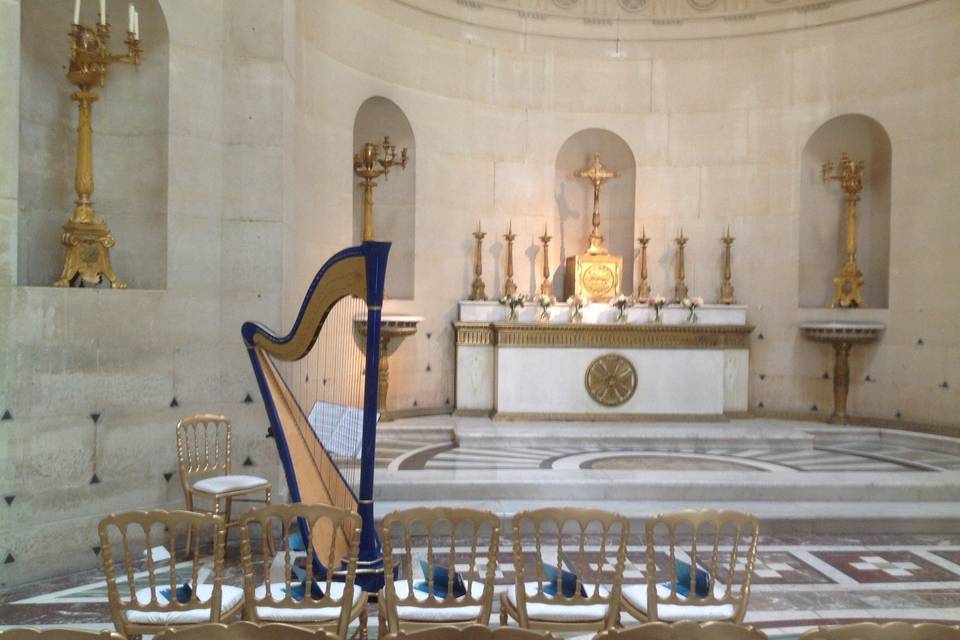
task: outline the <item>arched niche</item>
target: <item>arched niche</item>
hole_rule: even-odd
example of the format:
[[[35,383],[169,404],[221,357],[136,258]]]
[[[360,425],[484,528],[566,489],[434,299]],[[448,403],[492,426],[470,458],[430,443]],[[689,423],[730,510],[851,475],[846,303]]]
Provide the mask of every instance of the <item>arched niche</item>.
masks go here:
[[[126,63],[109,65],[105,86],[93,89],[100,97],[92,109],[94,177],[95,188],[92,197],[97,216],[107,223],[117,244],[109,251],[116,275],[131,288],[156,289],[166,288],[167,230],[169,40],[165,18],[158,0],[135,0],[140,16],[142,63],[138,71]],[[20,3],[21,17],[18,249],[18,284],[48,287],[61,273],[65,248],[60,244],[61,228],[73,212],[76,152],[77,104],[69,96],[78,89],[66,79],[70,44],[67,35],[73,15],[74,0],[48,0]],[[109,45],[114,53],[124,53],[129,1],[107,0],[107,16],[113,30]],[[89,0],[82,3],[81,23],[92,27],[97,21],[97,2]]]
[[[634,235],[636,164],[634,155],[628,144],[619,135],[604,129],[594,128],[580,131],[567,139],[558,151],[555,167],[555,208],[552,234],[554,238],[551,254],[556,256],[560,266],[554,271],[553,284],[555,292],[563,291],[565,258],[584,253],[589,245],[593,207],[594,190],[591,182],[574,174],[590,166],[595,152],[599,152],[601,161],[606,168],[618,172],[620,176],[603,183],[601,194],[601,230],[609,253],[623,257],[623,292],[629,295],[633,288]],[[564,292],[564,298],[573,292]]]
[[[384,294],[393,299],[413,299],[415,275],[415,208],[416,160],[414,135],[407,117],[395,103],[384,97],[376,96],[368,99],[361,105],[355,118],[353,139],[355,152],[368,142],[381,143],[386,135],[396,147],[398,158],[402,148],[409,150],[406,169],[394,168],[387,177],[378,178],[374,193],[374,238],[392,242]],[[354,216],[354,240],[359,243],[362,239],[363,191],[358,178],[353,194]]]
[[[891,144],[886,131],[875,119],[859,114],[846,114],[834,118],[821,125],[808,140],[802,153],[800,238],[799,301],[801,307],[824,307],[830,305],[834,289],[832,279],[846,258],[846,209],[844,195],[837,180],[823,182],[821,168],[828,159],[836,165],[842,152],[847,152],[850,158],[864,161],[863,185],[857,209],[857,262],[864,277],[863,296],[866,307],[887,308],[889,295]]]

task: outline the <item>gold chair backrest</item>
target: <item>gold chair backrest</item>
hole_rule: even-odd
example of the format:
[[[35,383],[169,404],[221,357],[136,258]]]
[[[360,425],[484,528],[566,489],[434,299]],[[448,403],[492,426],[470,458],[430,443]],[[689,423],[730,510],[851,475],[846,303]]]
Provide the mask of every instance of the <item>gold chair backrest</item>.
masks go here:
[[[548,632],[541,632],[515,627],[501,627],[493,628],[479,624],[465,627],[445,626],[436,626],[410,633],[399,632],[386,635],[386,639],[391,640],[561,640],[560,637]]]
[[[609,629],[598,634],[594,640],[767,640],[767,635],[755,627],[727,622],[716,621],[700,623],[693,621],[682,621],[674,623],[650,622],[623,629]]]
[[[243,568],[245,605],[248,619],[256,620],[256,606],[295,609],[299,608],[342,607],[339,625],[340,638],[345,633],[349,620],[357,565],[361,520],[358,514],[328,505],[297,504],[273,505],[251,510],[240,518],[242,564]],[[303,570],[306,574],[304,593],[301,599],[294,598],[293,586],[302,582],[293,573],[297,553],[291,546],[290,536],[294,533],[300,534],[305,548]],[[275,577],[270,574],[276,553],[282,556],[282,598],[275,599],[272,587],[276,584]],[[335,545],[329,543],[335,530],[341,531],[348,543],[348,557],[338,556]],[[340,572],[343,564],[343,597],[334,598],[331,589],[335,574]],[[317,600],[312,597],[312,585],[315,578],[324,595]],[[262,599],[255,599],[255,588],[265,584],[266,591]],[[260,571],[256,573],[254,565],[257,561],[261,563]],[[316,572],[322,566],[326,571]]]
[[[41,629],[26,627],[12,628],[0,631],[0,637],[4,640],[124,640],[124,637],[117,633],[105,630],[100,631],[73,629],[66,628],[62,629],[53,628]]]
[[[247,621],[242,621],[230,624],[215,623],[201,624],[179,629],[169,629],[155,635],[155,640],[338,640],[337,636],[322,630],[313,630],[288,624],[278,623],[258,623]]]
[[[216,473],[230,474],[231,466],[232,430],[230,421],[226,416],[210,414],[200,414],[181,419],[176,428],[178,462],[181,481],[186,487],[191,477],[200,475],[204,476]]]
[[[801,640],[960,640],[960,626],[931,623],[918,623],[896,622],[882,623],[865,622],[859,623],[814,629],[801,635]]]
[[[648,613],[651,621],[657,620],[657,604],[668,604],[694,606],[734,605],[734,622],[742,621],[746,611],[756,555],[760,523],[754,515],[727,510],[684,511],[659,515],[646,521],[646,532]],[[678,595],[676,588],[676,561],[679,557],[691,564],[689,598]],[[710,575],[709,590],[706,596],[697,596],[695,586],[696,566],[704,567]],[[665,559],[667,566],[657,569],[656,541],[666,533],[669,551]],[[667,582],[671,585],[671,594],[666,597],[659,596],[656,588],[657,584]],[[739,563],[741,553],[746,557]]]
[[[489,511],[465,508],[425,507],[392,512],[384,517],[382,525],[382,539],[386,577],[385,594],[391,629],[397,629],[396,606],[430,608],[476,605],[481,607],[480,621],[488,619],[493,602],[493,588],[499,545],[500,521],[497,515]],[[421,569],[414,564],[418,558],[413,552],[416,537],[425,537],[426,550],[424,560],[428,566],[424,580],[415,579]],[[449,569],[445,597],[440,597],[434,594],[434,570],[437,566]],[[393,575],[394,567],[402,568],[404,573],[400,581],[407,583],[407,596],[401,599],[397,597]],[[454,575],[458,568],[467,594],[456,600],[453,588]],[[414,585],[426,580],[428,590],[418,597]],[[403,542],[398,548],[400,558],[394,558],[394,536]],[[483,585],[482,595],[474,596],[473,587],[477,582]],[[488,541],[482,550],[480,546],[484,539]]]
[[[629,532],[629,520],[622,515],[597,509],[581,508],[550,508],[516,513],[512,520],[514,558],[517,589],[517,607],[520,618],[520,626],[527,626],[526,603],[576,605],[588,605],[599,604],[608,606],[607,627],[612,626],[618,618],[621,586]],[[557,566],[556,596],[552,596],[544,592],[545,583],[544,564]],[[563,568],[576,574],[575,594],[564,596],[561,588]],[[526,564],[521,534],[531,530],[534,544],[532,561]],[[524,582],[537,582],[536,593],[526,593]],[[598,547],[596,551],[586,549],[594,544]],[[613,552],[615,560],[609,562]]]
[[[211,622],[219,622],[225,534],[224,520],[218,516],[193,512],[153,510],[111,514],[100,521],[98,528],[101,547],[101,556],[113,618],[118,630],[123,629],[126,622],[125,611],[177,612],[195,609],[210,609]],[[200,601],[196,588],[199,582],[201,565],[205,558],[201,556],[201,545],[207,542],[212,543],[213,568],[211,600]],[[191,586],[191,593],[187,602],[180,602],[175,594],[177,587],[183,585],[188,579]],[[145,603],[135,597],[138,588],[149,588],[149,600]],[[169,561],[155,558],[155,549],[162,545],[169,554]],[[170,589],[169,604],[161,604],[157,598],[161,589]],[[193,541],[191,547],[178,556],[179,545],[189,539]],[[191,556],[189,569],[176,566],[186,560],[185,555]],[[114,558],[114,547],[118,548],[119,554]],[[123,588],[118,583],[125,581]],[[126,593],[121,596],[121,587]]]

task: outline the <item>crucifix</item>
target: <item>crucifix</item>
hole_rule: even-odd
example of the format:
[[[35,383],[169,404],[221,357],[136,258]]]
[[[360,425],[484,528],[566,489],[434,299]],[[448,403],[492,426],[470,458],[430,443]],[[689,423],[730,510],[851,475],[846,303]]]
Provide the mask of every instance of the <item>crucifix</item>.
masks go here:
[[[576,172],[575,176],[586,178],[594,184],[594,204],[592,220],[592,230],[590,236],[590,246],[586,252],[591,255],[606,255],[607,251],[603,245],[604,238],[600,230],[600,195],[601,185],[610,179],[619,177],[619,173],[608,169],[602,165],[599,152],[595,152],[592,166]]]

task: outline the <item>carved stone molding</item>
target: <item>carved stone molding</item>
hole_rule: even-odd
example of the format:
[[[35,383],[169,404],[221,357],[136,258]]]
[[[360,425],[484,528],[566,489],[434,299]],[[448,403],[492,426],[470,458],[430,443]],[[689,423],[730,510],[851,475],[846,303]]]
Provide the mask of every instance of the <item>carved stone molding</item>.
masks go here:
[[[625,324],[560,324],[501,322],[496,323],[474,322],[454,322],[457,346],[497,346],[501,348],[524,347],[638,348],[719,349],[749,349],[749,334],[755,329],[752,325],[697,325]]]

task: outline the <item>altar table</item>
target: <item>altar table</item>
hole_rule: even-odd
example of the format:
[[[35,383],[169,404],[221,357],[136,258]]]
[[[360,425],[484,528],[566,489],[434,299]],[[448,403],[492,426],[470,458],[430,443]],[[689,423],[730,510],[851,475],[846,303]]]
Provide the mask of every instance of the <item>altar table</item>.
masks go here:
[[[663,324],[653,323],[653,309],[638,307],[627,309],[627,322],[616,322],[616,310],[605,304],[592,304],[584,309],[582,322],[572,323],[566,304],[551,306],[549,322],[538,320],[539,310],[531,305],[523,308],[517,321],[507,321],[507,308],[495,302],[460,302],[458,321],[454,323],[456,338],[456,414],[461,415],[491,415],[500,419],[625,419],[668,417],[711,417],[748,411],[749,337],[753,327],[747,323],[745,305],[706,305],[698,309],[696,323],[687,323],[688,311],[676,304],[663,309]]]

